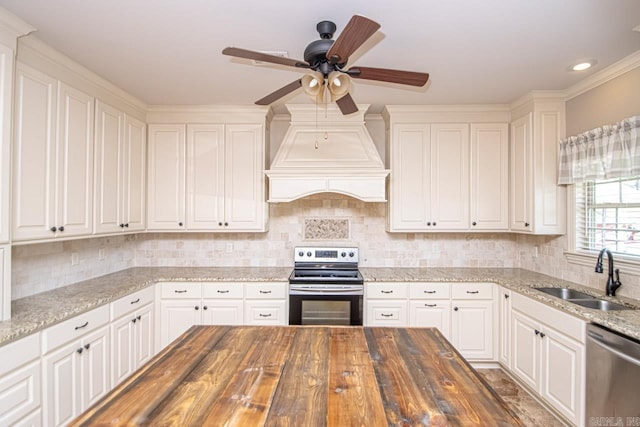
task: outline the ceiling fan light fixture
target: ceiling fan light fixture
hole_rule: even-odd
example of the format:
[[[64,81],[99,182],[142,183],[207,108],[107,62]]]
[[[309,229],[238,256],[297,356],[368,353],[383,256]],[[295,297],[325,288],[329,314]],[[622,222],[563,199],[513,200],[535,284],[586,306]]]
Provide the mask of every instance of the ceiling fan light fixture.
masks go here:
[[[316,102],[321,102],[323,97],[324,87],[324,77],[319,73],[310,73],[303,76],[302,75],[301,82],[304,92]]]
[[[350,77],[346,74],[338,71],[334,71],[328,75],[328,89],[331,94],[332,100],[336,101],[334,100],[341,98],[348,93],[350,86]]]

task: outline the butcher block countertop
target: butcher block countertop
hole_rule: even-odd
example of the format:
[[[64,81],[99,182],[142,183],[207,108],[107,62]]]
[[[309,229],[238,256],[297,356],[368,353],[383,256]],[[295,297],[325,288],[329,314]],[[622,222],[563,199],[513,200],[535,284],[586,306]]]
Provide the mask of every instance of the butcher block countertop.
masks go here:
[[[71,424],[75,426],[102,425],[169,425],[192,426],[213,425],[246,426],[386,426],[390,425],[459,426],[520,426],[520,422],[501,399],[454,349],[438,331],[432,328],[297,327],[194,326],[123,383]]]

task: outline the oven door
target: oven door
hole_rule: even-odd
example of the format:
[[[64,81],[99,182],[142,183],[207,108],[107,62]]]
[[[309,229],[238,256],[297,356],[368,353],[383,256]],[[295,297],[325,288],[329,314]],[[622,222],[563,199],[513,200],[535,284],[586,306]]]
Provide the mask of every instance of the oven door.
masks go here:
[[[289,301],[289,325],[363,325],[363,293],[361,288],[353,289],[344,288],[327,290],[327,288],[308,286],[303,286],[296,289],[292,286],[290,290]]]

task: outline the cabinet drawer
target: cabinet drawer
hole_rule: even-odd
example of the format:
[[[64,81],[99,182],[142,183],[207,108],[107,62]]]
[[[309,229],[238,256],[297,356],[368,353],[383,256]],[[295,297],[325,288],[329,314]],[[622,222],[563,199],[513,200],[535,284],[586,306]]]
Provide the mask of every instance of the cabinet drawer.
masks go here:
[[[87,333],[101,326],[106,325],[109,321],[109,306],[105,305],[93,310],[64,321],[47,329],[42,332],[42,352],[46,353],[51,350],[74,339],[81,337]]]
[[[271,324],[280,325],[286,325],[288,322],[285,316],[286,304],[284,300],[280,301],[258,302],[246,302],[245,317],[245,324],[250,325],[267,325]]]
[[[245,294],[247,299],[285,299],[287,296],[287,284],[279,282],[249,282],[245,284]]]
[[[20,339],[19,340],[0,347],[0,359],[3,363],[0,363],[0,376],[15,370],[20,366],[33,360],[40,357],[40,333],[36,333]]]
[[[493,299],[493,289],[494,285],[491,283],[451,283],[451,293],[453,299]]]
[[[450,298],[450,284],[448,283],[415,282],[417,283],[409,283],[409,293],[411,299],[446,299]]]
[[[160,295],[164,299],[191,299],[195,298],[197,299],[201,298],[201,283],[195,282],[165,282],[159,284],[162,290]]]
[[[397,326],[399,327],[408,326],[407,305],[406,301],[376,301],[372,302],[367,302],[367,326]]]
[[[202,298],[219,299],[242,299],[244,294],[243,289],[243,282],[209,282],[202,284]]]
[[[407,283],[387,282],[375,282],[371,283],[367,283],[365,286],[366,297],[369,299],[406,299],[408,296],[408,288]]]
[[[146,288],[138,291],[112,302],[111,305],[111,319],[114,320],[143,306],[154,301],[154,295],[153,286]]]

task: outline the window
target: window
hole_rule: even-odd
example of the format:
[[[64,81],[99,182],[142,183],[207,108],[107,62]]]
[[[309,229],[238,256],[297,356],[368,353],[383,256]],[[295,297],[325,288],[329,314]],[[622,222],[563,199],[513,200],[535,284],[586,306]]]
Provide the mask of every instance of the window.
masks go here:
[[[640,177],[632,177],[604,180],[599,180],[575,185],[576,214],[575,221],[575,250],[580,251],[598,251],[605,247],[615,253],[622,254],[640,261]]]

